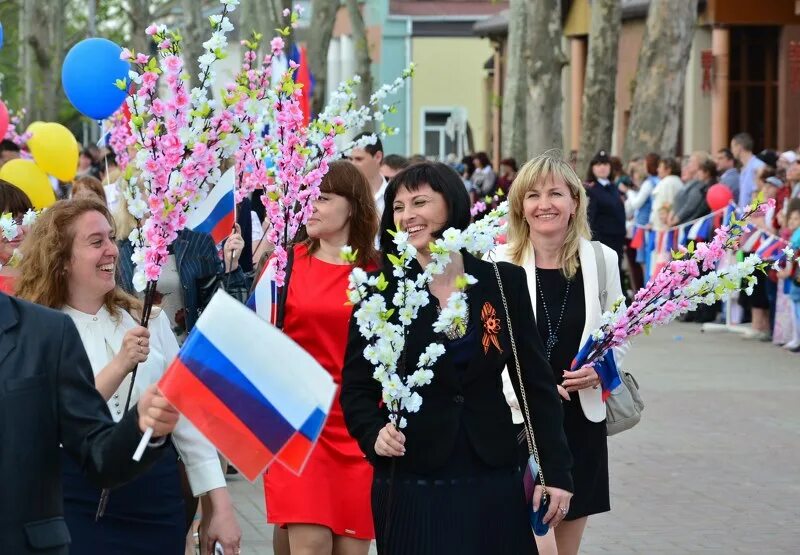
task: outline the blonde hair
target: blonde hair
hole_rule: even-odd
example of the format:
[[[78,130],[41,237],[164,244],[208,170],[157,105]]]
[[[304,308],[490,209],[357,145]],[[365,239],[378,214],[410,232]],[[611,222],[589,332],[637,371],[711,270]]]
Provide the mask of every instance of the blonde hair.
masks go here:
[[[57,202],[42,213],[37,219],[31,230],[25,237],[22,247],[23,256],[16,285],[16,295],[20,298],[54,309],[59,309],[66,305],[68,300],[68,280],[66,268],[71,259],[75,233],[75,221],[84,214],[95,211],[103,215],[114,229],[114,220],[105,205],[90,196]],[[134,297],[126,293],[118,286],[104,296],[104,305],[114,317],[120,317],[120,309],[127,311],[137,319],[136,313],[141,313],[141,303]]]
[[[524,214],[523,205],[526,193],[548,181],[561,180],[569,187],[571,197],[576,201],[575,215],[570,218],[566,237],[558,256],[558,263],[562,273],[568,279],[573,279],[579,267],[579,248],[581,239],[590,240],[591,236],[588,220],[588,199],[582,182],[568,162],[564,161],[558,151],[548,151],[527,162],[519,171],[508,196],[509,207],[508,222],[508,246],[511,262],[518,265],[523,263],[526,252],[530,245],[530,228]]]

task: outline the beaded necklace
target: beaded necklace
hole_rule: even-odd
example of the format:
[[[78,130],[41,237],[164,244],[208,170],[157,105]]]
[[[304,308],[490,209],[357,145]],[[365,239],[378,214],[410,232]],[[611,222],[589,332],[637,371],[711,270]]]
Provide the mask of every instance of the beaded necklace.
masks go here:
[[[558,334],[563,318],[570,290],[570,280],[567,280],[566,286],[558,320],[554,328],[553,327],[548,307],[544,295],[542,286],[539,275],[539,270],[537,267],[535,271],[537,288],[543,305],[548,334],[545,344],[546,354],[548,361],[551,360],[552,351],[558,343]]]

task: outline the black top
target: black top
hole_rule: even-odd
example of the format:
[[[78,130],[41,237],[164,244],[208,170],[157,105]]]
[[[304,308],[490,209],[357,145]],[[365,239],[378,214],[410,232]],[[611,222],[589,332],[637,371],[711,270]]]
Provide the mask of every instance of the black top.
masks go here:
[[[580,341],[585,323],[585,300],[582,273],[580,269],[571,281],[561,324],[556,333],[558,340],[551,353],[550,362],[556,382],[560,384],[563,380],[563,371],[569,369],[574,358],[580,348]],[[560,269],[544,269],[536,268],[539,283],[541,287],[537,290],[537,326],[539,334],[543,342],[547,342],[548,330],[544,302],[549,312],[552,328],[556,327],[564,297],[567,281]]]
[[[111,487],[125,482],[147,469],[164,450],[147,448],[140,464],[130,459],[141,437],[136,406],[132,408],[117,425],[113,422],[106,403],[95,387],[92,370],[75,325],[68,315],[0,294],[0,436],[4,445],[0,451],[0,473],[4,478],[0,493],[0,553],[20,555],[43,552],[67,555],[69,536],[64,519],[59,444],[75,459],[84,473],[100,486]]]
[[[397,458],[397,471],[424,475],[435,472],[446,464],[455,447],[459,429],[463,428],[477,456],[490,467],[501,468],[515,467],[519,459],[517,432],[502,390],[501,374],[504,367],[515,368],[503,305],[492,265],[463,252],[465,272],[478,280],[467,292],[471,321],[477,326],[470,360],[459,370],[452,354],[447,351],[435,365],[432,383],[417,389],[424,400],[420,411],[406,416],[406,455]],[[515,338],[544,473],[549,484],[572,492],[570,471],[572,460],[563,430],[563,412],[550,367],[545,358],[543,346],[537,334],[529,333],[535,325],[524,269],[507,263],[498,263],[515,333]],[[362,354],[366,345],[355,320],[351,318],[340,399],[348,429],[372,464],[380,470],[389,466],[390,458],[377,456],[373,447],[378,434],[388,421],[387,409],[381,403],[381,386],[373,377],[373,369]],[[407,342],[409,367],[415,366],[421,352],[432,342],[448,343],[443,334],[436,334],[431,327],[437,316],[435,303],[422,307],[410,330]],[[484,313],[494,309],[499,324],[498,349],[486,333]],[[390,283],[383,294],[389,307],[397,284],[389,272],[384,272]],[[520,393],[516,372],[512,372],[512,384],[519,397]],[[420,271],[419,265],[414,263],[414,271]]]

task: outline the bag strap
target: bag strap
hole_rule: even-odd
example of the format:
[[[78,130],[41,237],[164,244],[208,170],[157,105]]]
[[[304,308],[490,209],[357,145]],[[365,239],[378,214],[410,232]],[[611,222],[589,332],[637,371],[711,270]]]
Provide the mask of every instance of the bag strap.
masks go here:
[[[278,305],[276,313],[276,319],[275,326],[279,329],[283,330],[284,324],[285,312],[289,286],[289,282],[292,270],[294,258],[294,245],[288,249],[287,256],[287,263],[285,271],[284,285],[279,289],[278,300]]]
[[[492,262],[500,292],[506,317],[507,326],[511,344],[523,404],[524,428],[529,454],[534,457],[538,466],[538,475],[546,497],[547,491],[539,455],[535,440],[533,428],[520,365],[509,311],[504,289],[497,264]]]
[[[601,311],[605,311],[606,307],[607,297],[606,272],[606,264],[604,255],[602,249],[602,244],[598,241],[591,241],[595,256],[598,272],[599,298],[601,307]]]

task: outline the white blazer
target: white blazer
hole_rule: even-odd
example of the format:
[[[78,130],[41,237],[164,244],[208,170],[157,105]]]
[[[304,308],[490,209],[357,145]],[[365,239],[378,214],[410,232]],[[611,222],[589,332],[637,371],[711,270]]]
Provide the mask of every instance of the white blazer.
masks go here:
[[[600,307],[598,273],[594,249],[589,240],[581,239],[579,249],[579,256],[583,277],[586,318],[580,341],[581,347],[599,325],[602,314],[622,295],[617,253],[605,245],[601,245],[606,267],[606,284],[607,294],[605,307]],[[605,421],[606,411],[601,389],[586,388],[579,391],[581,405],[586,418],[593,422]],[[537,292],[535,272],[536,265],[533,247],[530,244],[525,253],[521,266],[525,269],[531,302],[535,317],[537,310]],[[523,423],[522,414],[506,368],[503,373],[503,391],[510,406],[514,423],[519,424]],[[499,245],[489,258],[498,261],[511,262],[507,245]],[[615,359],[619,366],[628,347],[626,345],[615,350]],[[531,333],[539,333],[535,328]]]

